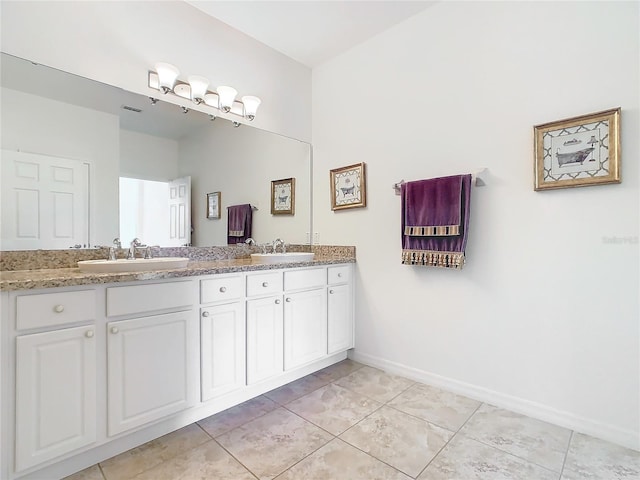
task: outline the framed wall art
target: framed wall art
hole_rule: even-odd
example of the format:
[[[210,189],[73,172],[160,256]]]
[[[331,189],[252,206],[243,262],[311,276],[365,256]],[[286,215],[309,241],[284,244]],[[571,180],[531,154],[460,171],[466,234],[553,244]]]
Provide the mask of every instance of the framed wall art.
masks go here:
[[[206,218],[211,219],[219,219],[221,215],[221,192],[206,193]]]
[[[276,180],[271,182],[271,214],[274,215],[283,214],[294,215],[295,211],[295,178],[289,178],[287,179]]]
[[[331,209],[335,211],[343,209],[362,207],[366,207],[366,195],[365,162],[330,170],[331,200]]]
[[[534,126],[534,191],[605,184],[620,183],[620,108],[599,112]]]

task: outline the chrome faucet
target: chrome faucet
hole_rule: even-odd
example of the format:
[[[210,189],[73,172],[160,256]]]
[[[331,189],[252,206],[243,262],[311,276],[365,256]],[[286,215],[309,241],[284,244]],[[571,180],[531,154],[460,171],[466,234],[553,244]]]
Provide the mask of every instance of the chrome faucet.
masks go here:
[[[272,248],[273,253],[277,253],[277,246],[280,245],[282,246],[282,253],[286,253],[286,248],[285,244],[283,240],[279,238],[278,238],[273,241]]]
[[[252,246],[256,245],[256,243],[254,239],[250,237],[251,238],[249,238],[245,240],[245,244]]]
[[[132,260],[136,258],[136,248],[142,248],[146,247],[146,246],[142,244],[138,238],[134,238],[131,242],[127,256],[127,260]]]
[[[115,249],[121,249],[121,243],[120,239],[117,237],[113,240],[113,244],[114,245],[109,248],[109,255],[108,260],[114,261],[117,260],[117,250]]]

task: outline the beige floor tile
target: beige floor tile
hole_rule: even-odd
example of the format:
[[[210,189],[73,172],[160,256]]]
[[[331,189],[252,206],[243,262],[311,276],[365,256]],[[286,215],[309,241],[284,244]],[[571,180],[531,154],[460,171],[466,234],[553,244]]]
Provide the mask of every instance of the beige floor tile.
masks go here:
[[[365,366],[334,382],[339,385],[355,392],[369,397],[375,400],[383,403],[389,401],[415,383],[412,381],[402,377],[386,373],[381,370]]]
[[[274,401],[282,405],[301,397],[327,384],[329,382],[314,375],[308,375],[266,393],[264,395]]]
[[[122,480],[129,479],[159,464],[206,442],[212,440],[197,424],[192,424],[109,459],[100,463],[104,475],[107,480]]]
[[[346,359],[342,361],[325,368],[313,373],[316,376],[328,382],[333,382],[363,367],[364,365],[350,359]]]
[[[404,413],[387,406],[383,406],[368,417],[341,435],[341,439],[412,477],[416,477],[440,450],[451,437],[453,433],[420,419]]]
[[[270,399],[263,396],[258,396],[241,404],[218,413],[197,422],[210,436],[216,437],[248,422],[273,410],[279,406],[279,405]]]
[[[94,465],[90,467],[65,478],[64,480],[104,480],[104,477],[98,465]]]
[[[204,479],[227,480],[256,480],[254,476],[214,440],[210,441],[190,451],[177,456],[158,465],[151,469],[136,476],[134,480],[199,480]]]
[[[558,473],[551,471],[502,451],[479,442],[463,435],[459,434],[453,438],[428,466],[418,478],[420,480],[558,480]]]
[[[574,433],[571,440],[563,472],[562,480],[623,480],[640,479],[640,452],[632,450],[598,439],[579,433]]]
[[[556,472],[561,471],[571,434],[570,430],[506,410],[485,404],[483,404],[473,415],[460,431],[470,437]]]
[[[415,384],[392,400],[388,405],[404,412],[418,417],[449,430],[456,431],[464,424],[480,405],[482,403],[432,386],[421,384]]]
[[[330,442],[292,467],[277,478],[277,480],[341,480],[411,480],[411,478],[348,444],[339,439],[335,439]]]
[[[330,384],[287,404],[285,407],[307,420],[321,427],[334,435],[338,435],[346,430],[380,407],[382,404],[371,399],[334,384]]]
[[[261,479],[271,479],[284,471],[331,440],[332,436],[309,422],[281,407],[240,427],[216,438],[218,442],[253,473]]]

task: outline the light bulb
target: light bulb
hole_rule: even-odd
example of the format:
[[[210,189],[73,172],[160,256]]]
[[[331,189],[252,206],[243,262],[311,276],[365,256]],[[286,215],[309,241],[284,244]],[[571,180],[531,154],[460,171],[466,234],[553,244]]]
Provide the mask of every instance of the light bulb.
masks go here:
[[[230,111],[235,99],[237,92],[234,88],[226,86],[221,86],[216,89],[219,99],[219,109],[226,113]]]
[[[158,77],[159,87],[165,94],[172,90],[179,75],[179,70],[174,66],[170,64],[160,62],[155,65],[156,73],[157,71]]]
[[[242,101],[244,105],[244,117],[248,119],[249,121],[253,121],[255,117],[258,108],[261,103],[261,101],[258,97],[254,96],[243,96]]]

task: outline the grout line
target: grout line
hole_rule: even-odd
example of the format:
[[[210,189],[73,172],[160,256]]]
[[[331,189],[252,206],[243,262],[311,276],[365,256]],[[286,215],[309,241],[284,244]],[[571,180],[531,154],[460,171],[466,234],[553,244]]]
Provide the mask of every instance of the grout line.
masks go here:
[[[105,476],[103,469],[102,471],[102,467],[100,463],[95,464],[97,465],[100,473],[103,479],[103,480],[107,480],[106,475]]]
[[[572,440],[575,432],[572,429],[569,439],[565,453],[561,470],[560,471],[560,475],[559,480],[561,480],[562,476],[563,475],[565,466]]]
[[[223,445],[214,438],[213,441],[217,444],[229,455],[234,459],[253,476],[258,480],[261,478],[257,475],[246,465]]]

